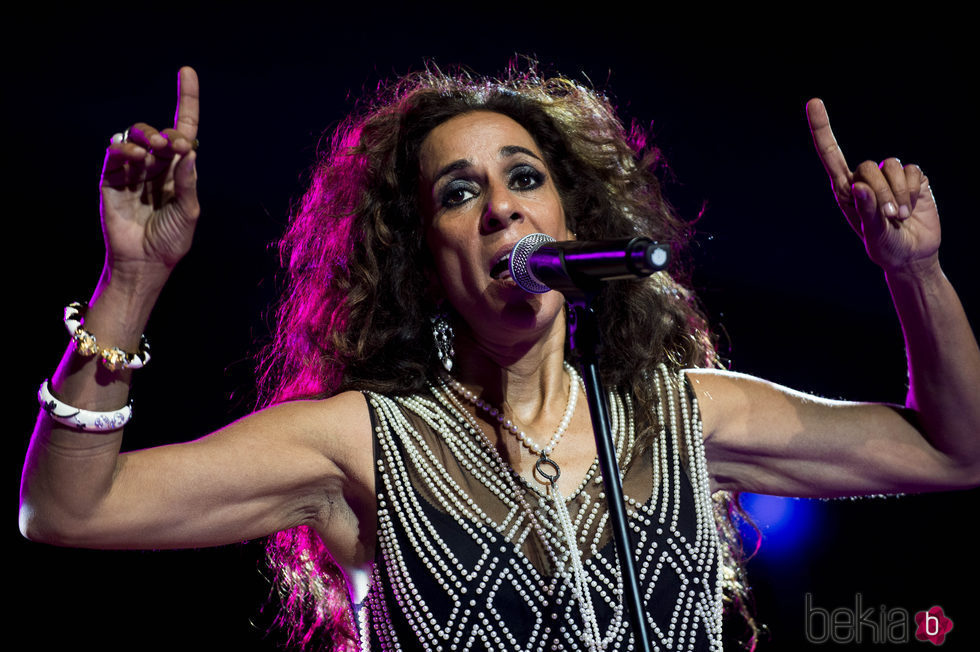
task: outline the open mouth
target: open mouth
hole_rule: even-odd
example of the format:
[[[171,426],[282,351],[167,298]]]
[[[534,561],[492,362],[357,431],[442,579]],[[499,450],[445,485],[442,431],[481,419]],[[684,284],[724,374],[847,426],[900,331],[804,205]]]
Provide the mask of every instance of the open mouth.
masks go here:
[[[491,277],[498,280],[505,276],[509,277],[510,273],[509,268],[509,253],[500,258],[491,268],[490,273]]]

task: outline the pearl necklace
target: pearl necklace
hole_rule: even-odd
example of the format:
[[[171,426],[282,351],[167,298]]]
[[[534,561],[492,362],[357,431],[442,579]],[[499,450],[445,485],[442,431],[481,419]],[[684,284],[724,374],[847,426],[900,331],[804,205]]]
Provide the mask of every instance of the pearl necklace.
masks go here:
[[[563,417],[547,445],[543,447],[534,441],[510,419],[506,419],[502,410],[494,406],[467,389],[457,380],[447,376],[446,381],[451,388],[472,404],[485,411],[499,422],[501,426],[512,433],[525,448],[539,456],[534,469],[550,483],[554,484],[560,476],[560,467],[550,456],[568,427],[574,414],[578,398],[580,379],[574,368],[566,361],[562,365],[570,378],[569,395]]]
[[[594,607],[589,592],[588,578],[583,565],[581,553],[577,545],[576,533],[563,497],[558,488],[557,482],[560,476],[560,467],[549,456],[566,430],[574,413],[578,395],[579,376],[571,365],[564,361],[563,366],[570,376],[569,396],[563,417],[547,446],[542,448],[510,420],[504,418],[503,411],[486,402],[454,379],[447,379],[452,389],[479,408],[485,410],[515,436],[527,448],[539,456],[534,470],[548,481],[550,497],[568,548],[569,558],[572,567],[569,571],[561,558],[555,556],[554,560],[560,573],[568,578],[572,595],[577,601],[586,630],[583,634],[583,643],[589,652],[597,652],[605,648],[607,642],[602,639]],[[524,501],[519,490],[514,486],[515,494],[530,514],[530,509]],[[502,467],[508,468],[498,454],[497,458]]]

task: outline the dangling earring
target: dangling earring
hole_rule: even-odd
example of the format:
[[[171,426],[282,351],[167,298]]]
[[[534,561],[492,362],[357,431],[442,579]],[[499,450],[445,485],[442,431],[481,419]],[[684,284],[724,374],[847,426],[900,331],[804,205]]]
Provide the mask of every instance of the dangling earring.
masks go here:
[[[448,312],[442,311],[430,317],[434,342],[437,357],[445,370],[451,372],[453,365],[453,357],[455,353],[453,346],[454,332],[453,328],[448,318]]]

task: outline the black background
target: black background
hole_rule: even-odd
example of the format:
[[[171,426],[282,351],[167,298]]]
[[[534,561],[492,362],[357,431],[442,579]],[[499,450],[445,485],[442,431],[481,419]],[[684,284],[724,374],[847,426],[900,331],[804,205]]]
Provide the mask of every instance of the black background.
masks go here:
[[[194,248],[165,291],[148,328],[155,360],[135,381],[136,416],[126,438],[127,449],[195,438],[249,411],[254,401],[251,357],[268,335],[268,306],[279,284],[273,243],[303,185],[318,139],[379,82],[421,67],[427,59],[495,74],[517,53],[536,56],[545,67],[605,88],[624,117],[650,123],[672,171],[667,192],[680,214],[693,219],[704,208],[694,248],[695,280],[733,368],[828,397],[903,402],[905,377],[902,341],[883,279],[839,214],[810,140],[802,105],[814,94],[825,98],[837,136],[851,164],[893,155],[922,165],[933,183],[944,224],[943,264],[975,322],[980,299],[975,250],[975,47],[964,16],[919,14],[888,15],[801,6],[773,12],[665,12],[604,2],[601,9],[547,11],[525,4],[391,8],[375,5],[338,9],[307,3],[215,4],[204,7],[92,8],[67,12],[40,5],[6,17],[4,90],[8,299],[3,322],[12,388],[7,394],[7,580],[6,635],[39,650],[95,645],[104,650],[177,649],[275,649],[277,636],[266,638],[268,585],[262,577],[261,542],[201,551],[119,552],[64,550],[24,541],[14,528],[14,492],[33,417],[35,384],[53,371],[66,338],[60,319],[63,304],[90,296],[101,266],[97,184],[107,137],[138,119],[165,126],[172,118],[177,67],[195,65],[202,87],[200,190],[204,210]],[[759,650],[817,649],[805,643],[804,595],[823,608],[849,607],[861,592],[865,606],[919,610],[940,604],[955,623],[944,649],[976,649],[980,628],[970,620],[977,606],[976,491],[818,504],[822,524],[788,557],[768,557],[765,545],[751,567],[759,617],[772,631]],[[926,649],[915,641],[873,649]]]

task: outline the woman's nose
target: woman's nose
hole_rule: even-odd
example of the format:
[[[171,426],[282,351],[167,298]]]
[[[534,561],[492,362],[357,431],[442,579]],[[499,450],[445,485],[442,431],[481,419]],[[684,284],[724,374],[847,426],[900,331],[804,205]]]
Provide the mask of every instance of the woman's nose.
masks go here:
[[[484,232],[489,233],[505,229],[511,222],[523,221],[524,217],[522,208],[518,200],[506,189],[501,189],[490,193],[481,221],[481,228]]]

